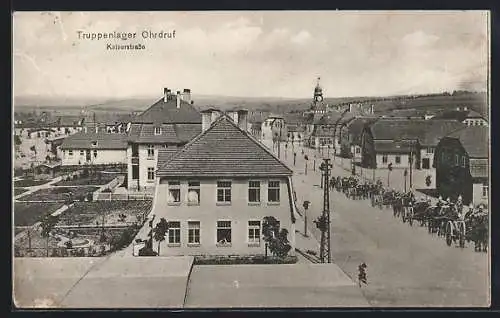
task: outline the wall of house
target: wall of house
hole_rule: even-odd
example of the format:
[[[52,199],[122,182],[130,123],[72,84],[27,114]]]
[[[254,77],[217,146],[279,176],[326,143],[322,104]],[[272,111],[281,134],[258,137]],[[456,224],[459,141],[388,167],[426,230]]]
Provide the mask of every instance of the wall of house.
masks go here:
[[[200,180],[200,205],[195,206],[187,204],[187,197],[188,187],[187,180],[181,180],[181,203],[176,205],[168,202],[169,193],[167,179],[162,178],[158,186],[155,204],[153,211],[157,223],[162,217],[169,221],[179,221],[181,225],[180,245],[172,245],[168,243],[168,237],[161,245],[160,251],[161,255],[256,255],[265,253],[265,245],[261,237],[260,245],[253,245],[248,243],[248,221],[261,221],[266,216],[273,216],[280,221],[281,228],[286,228],[289,232],[288,238],[292,246],[295,228],[292,224],[290,208],[290,198],[294,198],[288,190],[286,178],[271,178],[280,181],[280,203],[267,203],[268,178],[254,178],[250,180],[260,181],[260,195],[261,203],[248,203],[248,179],[232,179],[231,196],[231,205],[220,205],[216,202],[217,198],[217,179],[208,179]],[[217,221],[231,221],[231,246],[218,246],[217,241]],[[193,246],[188,245],[188,221],[200,221],[200,244]],[[226,178],[218,180],[231,180]]]
[[[351,153],[353,153],[354,157],[353,155],[354,162],[362,163],[362,150],[360,146],[358,145],[351,145]]]
[[[486,194],[486,196],[483,196],[483,183],[474,183],[472,186],[472,201],[475,207],[476,205],[483,204],[488,205],[488,200],[489,190]],[[484,184],[488,184],[485,180]]]
[[[389,153],[386,154],[382,153],[377,153],[376,155],[376,159],[377,167],[380,168],[387,168],[388,164],[392,163],[393,170],[394,169],[399,169],[408,168],[410,167],[409,160],[409,154],[405,154],[403,153],[399,154]],[[384,163],[383,160],[384,155],[387,155],[387,163]],[[400,158],[400,164],[396,163],[396,157],[399,156]]]
[[[126,149],[112,150],[107,150],[97,149],[97,157],[94,157],[94,148],[91,151],[91,163],[96,164],[106,164],[123,163],[127,163],[127,154]],[[80,149],[72,149],[74,155],[70,156],[69,153],[69,149],[64,149],[62,153],[62,166],[73,165],[83,165],[86,161],[86,150],[81,156]]]
[[[420,168],[424,170],[433,170],[434,156],[435,147],[422,147],[420,150]],[[423,163],[424,159],[429,159],[429,167],[428,169],[424,169],[423,167]]]
[[[488,124],[486,120],[479,118],[468,118],[463,121],[463,123],[469,126],[487,126],[487,124]]]
[[[139,185],[141,191],[152,191],[155,187],[155,179],[152,180],[148,180],[148,168],[153,167],[156,171],[157,167],[159,149],[165,148],[163,144],[154,144],[154,156],[149,158],[148,153],[148,144],[139,144],[138,148],[139,162],[139,183],[132,178],[132,147],[129,143],[127,150],[127,178],[128,178],[127,182],[129,190],[138,190],[137,187]],[[177,145],[169,144],[168,147],[173,147],[177,148]]]

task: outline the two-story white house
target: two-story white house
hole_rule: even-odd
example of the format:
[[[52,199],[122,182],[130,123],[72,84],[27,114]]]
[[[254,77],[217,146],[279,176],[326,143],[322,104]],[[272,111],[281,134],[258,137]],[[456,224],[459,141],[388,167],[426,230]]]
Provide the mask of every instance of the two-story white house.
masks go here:
[[[275,156],[246,130],[246,117],[243,111],[237,118],[218,112],[212,117],[212,113],[204,112],[203,131],[179,151],[173,154],[161,152],[162,162],[158,169],[156,183],[157,183],[152,212],[155,216],[155,223],[164,217],[169,225],[168,235],[165,241],[161,242],[160,255],[264,255],[266,246],[262,240],[262,223],[265,216],[274,216],[280,223],[280,228],[287,229],[292,256],[295,250],[295,215],[296,209],[292,181],[292,170]]]
[[[202,119],[199,111],[195,109],[191,100],[191,93],[189,89],[184,89],[183,93],[177,90],[177,94],[173,94],[170,89],[165,88],[163,97],[139,115],[133,117],[132,121],[127,128],[128,139],[127,156],[127,185],[129,190],[152,192],[155,186],[155,172],[157,168],[158,154],[161,149],[168,149],[168,151],[175,151],[201,132],[201,123]]]
[[[78,132],[65,138],[60,147],[62,154],[62,166],[102,165],[115,165],[113,164],[123,165],[127,163],[127,136],[123,134],[93,133]]]

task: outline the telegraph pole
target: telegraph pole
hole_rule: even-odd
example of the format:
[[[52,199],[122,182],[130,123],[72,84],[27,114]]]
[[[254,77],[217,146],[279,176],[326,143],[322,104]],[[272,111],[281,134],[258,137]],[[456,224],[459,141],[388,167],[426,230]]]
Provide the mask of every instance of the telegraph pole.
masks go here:
[[[324,192],[323,212],[321,216],[315,222],[317,227],[321,230],[320,257],[322,263],[331,263],[331,250],[330,246],[331,242],[330,237],[330,214],[329,197],[328,180],[331,166],[330,162],[330,158],[326,158],[319,169],[325,174],[323,180],[324,184],[323,188]]]
[[[412,188],[412,174],[413,156],[413,142],[411,142],[410,145],[410,157],[409,161],[410,167],[409,176],[409,184],[411,190]]]

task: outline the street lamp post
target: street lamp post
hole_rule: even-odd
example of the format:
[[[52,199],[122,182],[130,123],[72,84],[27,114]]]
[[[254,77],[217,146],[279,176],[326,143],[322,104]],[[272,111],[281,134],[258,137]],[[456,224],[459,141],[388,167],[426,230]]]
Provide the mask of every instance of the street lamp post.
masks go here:
[[[307,230],[307,211],[310,204],[310,202],[308,201],[304,201],[303,205],[304,209],[304,236],[307,237],[308,237]]]

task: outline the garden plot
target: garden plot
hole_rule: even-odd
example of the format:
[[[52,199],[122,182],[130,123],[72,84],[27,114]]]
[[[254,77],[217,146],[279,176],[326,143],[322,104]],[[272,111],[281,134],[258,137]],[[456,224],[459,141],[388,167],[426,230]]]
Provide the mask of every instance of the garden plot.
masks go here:
[[[30,226],[39,221],[46,215],[54,212],[64,205],[61,203],[48,202],[36,203],[31,203],[15,202],[14,207],[14,222],[15,226]]]
[[[61,216],[59,225],[102,226],[103,219],[106,226],[125,226],[132,223],[140,223],[145,215],[150,212],[152,205],[152,201],[123,201],[108,201],[86,202],[77,202],[62,215]]]
[[[47,183],[51,181],[50,179],[46,180],[37,180],[30,178],[28,179],[26,179],[15,181],[14,184],[15,187],[29,187],[42,185]]]
[[[78,176],[79,175],[72,176],[68,176],[67,178],[60,181],[54,184],[56,186],[68,186],[91,185],[104,185],[110,182],[114,179],[120,175],[118,174],[111,174],[99,173],[95,175],[85,176],[84,175]]]
[[[19,195],[28,191],[28,189],[20,188],[14,188],[14,196],[15,196]]]
[[[68,200],[70,193],[73,200],[81,200],[98,189],[98,187],[92,186],[87,187],[56,187],[41,189],[33,193],[27,195],[19,199],[21,201],[63,201]]]

